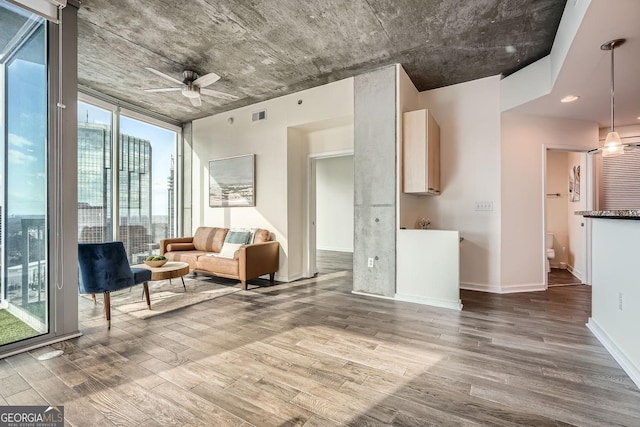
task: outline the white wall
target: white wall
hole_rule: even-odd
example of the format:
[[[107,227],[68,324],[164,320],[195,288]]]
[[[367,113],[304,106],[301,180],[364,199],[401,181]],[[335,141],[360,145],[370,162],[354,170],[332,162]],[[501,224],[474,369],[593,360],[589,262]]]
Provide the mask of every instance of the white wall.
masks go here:
[[[546,201],[546,231],[554,234],[554,243],[555,257],[550,262],[552,268],[566,267],[567,261],[567,252],[569,244],[568,209],[569,198],[568,187],[568,153],[559,151],[547,151],[547,156],[546,193],[559,193],[561,197],[551,196],[547,196]]]
[[[567,220],[569,236],[569,240],[567,250],[567,267],[579,280],[586,281],[586,228],[585,219],[581,216],[575,215],[575,211],[583,211],[589,209],[588,202],[587,191],[593,191],[593,188],[587,185],[594,178],[587,175],[588,171],[587,167],[588,155],[585,153],[573,152],[567,152],[567,173],[576,165],[580,166],[581,175],[580,182],[580,200],[576,202],[568,201]]]
[[[587,150],[598,146],[598,127],[596,123],[574,120],[549,118],[502,113],[502,153],[501,157],[502,181],[501,280],[502,292],[507,292],[544,289],[544,267],[543,200],[543,184],[544,180],[543,163],[546,148],[553,148],[569,150]],[[582,192],[588,199],[587,191]]]
[[[459,310],[463,307],[460,303],[459,276],[459,233],[455,231],[433,230],[399,230],[398,239],[397,283],[395,299],[399,300]]]
[[[295,146],[296,142],[304,139],[297,133],[287,131],[291,127],[303,127],[308,123],[325,122],[353,116],[353,78],[337,82],[194,121],[193,128],[192,202],[193,210],[193,228],[203,225],[235,227],[261,227],[271,230],[281,245],[281,259],[277,279],[286,281],[296,277],[302,270],[302,258],[296,259],[290,267],[289,258],[292,251],[302,251],[302,227],[292,223],[304,215],[304,211],[291,211],[304,196],[304,184],[306,180],[306,154],[309,149]],[[240,208],[210,208],[207,203],[208,183],[208,160],[250,153],[256,154],[256,206]],[[251,123],[251,112],[267,108],[267,121]],[[299,182],[299,186],[293,189],[288,188],[289,182]],[[227,123],[230,117],[234,118],[233,124]],[[301,167],[293,163],[304,162]],[[303,100],[303,104],[298,104],[299,99]]]
[[[500,279],[500,207],[501,203],[500,158],[500,76],[496,76],[419,93],[420,108],[429,108],[440,126],[441,134],[441,195],[429,199],[427,212],[435,229],[458,230],[464,239],[460,248],[460,278],[462,287],[473,289],[499,289]],[[493,211],[474,211],[474,201],[493,201]]]
[[[353,252],[354,196],[353,155],[316,160],[316,221],[317,249],[347,252]]]
[[[309,154],[323,154],[340,152],[353,150],[353,137],[354,133],[353,126],[353,117],[348,117],[349,123],[345,124],[341,121],[337,123],[325,123],[323,124],[330,127],[309,130],[302,128],[305,132],[308,145]]]
[[[588,326],[640,388],[640,340],[638,340],[638,325],[640,325],[640,288],[637,281],[640,276],[640,264],[637,260],[637,249],[640,238],[640,221],[607,219],[587,219],[592,223],[593,231],[592,292],[592,312]]]
[[[398,148],[397,165],[398,177],[397,181],[399,198],[397,206],[398,210],[399,227],[403,227],[409,229],[416,229],[419,218],[428,217],[428,205],[435,196],[416,195],[403,193],[403,113],[422,109],[427,107],[422,105],[420,101],[420,95],[402,66],[398,65],[397,80],[397,140]]]

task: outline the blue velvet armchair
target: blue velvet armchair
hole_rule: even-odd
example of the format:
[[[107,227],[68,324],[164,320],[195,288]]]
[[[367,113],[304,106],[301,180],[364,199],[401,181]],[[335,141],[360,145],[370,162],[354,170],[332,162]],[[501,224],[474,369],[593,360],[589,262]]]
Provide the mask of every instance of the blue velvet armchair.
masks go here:
[[[108,242],[106,243],[83,243],[78,245],[79,283],[79,292],[85,294],[93,294],[95,303],[95,293],[103,293],[105,312],[109,330],[111,325],[110,298],[110,292],[127,288],[143,282],[144,292],[148,308],[150,309],[150,302],[148,282],[151,278],[151,271],[143,268],[130,268],[123,242]]]

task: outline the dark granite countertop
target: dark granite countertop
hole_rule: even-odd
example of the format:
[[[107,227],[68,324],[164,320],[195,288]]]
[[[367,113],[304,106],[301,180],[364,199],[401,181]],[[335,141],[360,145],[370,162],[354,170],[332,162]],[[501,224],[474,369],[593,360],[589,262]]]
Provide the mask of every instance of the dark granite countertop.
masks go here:
[[[589,211],[576,211],[575,214],[585,216],[583,217],[598,218],[621,219],[631,219],[640,220],[640,209],[629,209],[625,210],[611,210]]]

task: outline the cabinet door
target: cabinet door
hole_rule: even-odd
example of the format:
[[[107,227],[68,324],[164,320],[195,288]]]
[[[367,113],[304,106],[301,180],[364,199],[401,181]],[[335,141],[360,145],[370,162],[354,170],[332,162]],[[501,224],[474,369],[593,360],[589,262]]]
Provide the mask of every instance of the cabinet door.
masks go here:
[[[439,149],[439,139],[440,135],[439,126],[427,109],[403,113],[403,189],[404,193],[423,194],[438,194],[440,190]]]
[[[440,127],[427,109],[427,192],[431,194],[440,194]]]

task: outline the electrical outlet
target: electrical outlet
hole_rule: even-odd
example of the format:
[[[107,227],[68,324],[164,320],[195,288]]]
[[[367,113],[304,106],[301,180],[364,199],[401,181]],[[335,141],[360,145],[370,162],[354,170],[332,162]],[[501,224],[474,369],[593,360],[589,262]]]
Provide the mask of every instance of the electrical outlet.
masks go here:
[[[369,257],[368,259],[367,266],[370,268],[374,267],[374,258]]]
[[[624,310],[623,309],[623,293],[621,292],[619,292],[618,305],[620,311]]]
[[[475,204],[475,211],[493,211],[493,202],[491,201],[476,201]]]

